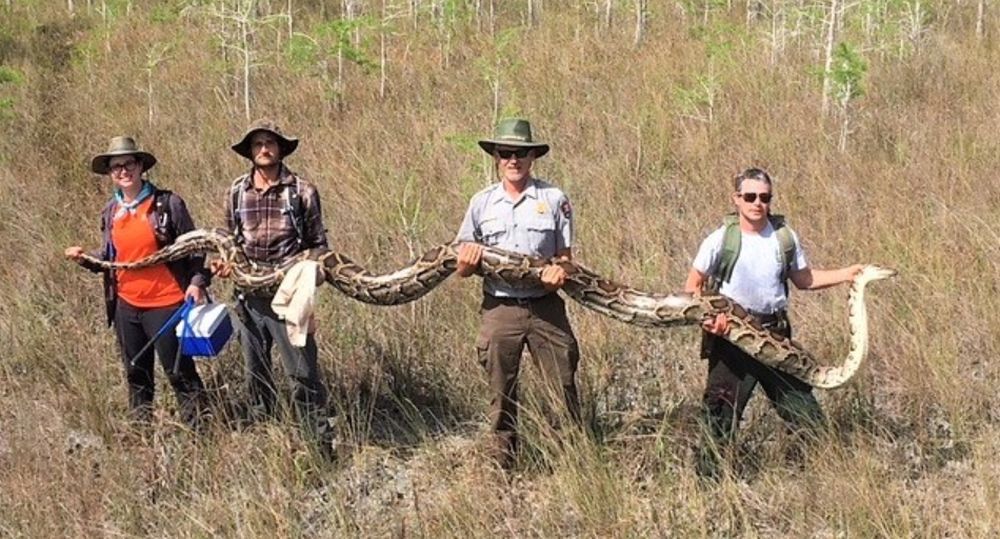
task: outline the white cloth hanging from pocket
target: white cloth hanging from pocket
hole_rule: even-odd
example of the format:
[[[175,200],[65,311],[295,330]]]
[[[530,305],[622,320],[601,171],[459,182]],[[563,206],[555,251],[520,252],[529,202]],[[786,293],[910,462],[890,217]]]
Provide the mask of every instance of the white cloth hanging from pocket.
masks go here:
[[[315,332],[316,326],[314,313],[317,284],[321,269],[321,264],[315,261],[305,260],[297,263],[289,269],[271,302],[271,307],[278,316],[285,321],[286,330],[292,345],[298,347],[305,347],[307,335]]]

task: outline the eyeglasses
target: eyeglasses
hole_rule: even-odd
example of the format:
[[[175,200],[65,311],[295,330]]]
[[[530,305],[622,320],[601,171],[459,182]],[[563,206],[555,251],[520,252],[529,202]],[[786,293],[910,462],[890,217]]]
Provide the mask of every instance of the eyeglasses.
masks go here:
[[[745,193],[741,193],[742,200],[748,203],[755,203],[759,196],[761,204],[769,204],[772,198],[772,193],[761,193],[747,192]]]
[[[135,160],[132,160],[112,165],[109,166],[109,174],[115,174],[123,171],[134,172],[139,162]]]
[[[496,150],[496,154],[503,159],[510,159],[515,155],[519,158],[524,158],[528,156],[531,149],[529,148],[520,148],[515,150]]]

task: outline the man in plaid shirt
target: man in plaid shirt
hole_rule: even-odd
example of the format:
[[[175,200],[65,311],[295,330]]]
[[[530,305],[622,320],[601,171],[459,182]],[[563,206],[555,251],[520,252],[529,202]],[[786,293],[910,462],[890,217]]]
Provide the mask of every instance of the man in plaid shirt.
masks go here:
[[[297,149],[298,139],[284,136],[276,124],[267,120],[258,120],[251,124],[241,140],[231,147],[235,152],[251,161],[252,168],[232,183],[225,202],[226,228],[236,234],[250,260],[261,265],[275,264],[306,249],[328,247],[318,192],[314,186],[291,171],[282,161]],[[270,306],[276,289],[248,291],[237,290],[237,311],[247,330],[241,332],[241,344],[245,360],[251,418],[273,415],[277,396],[272,374],[271,348],[277,343],[292,391],[294,409],[307,435],[317,442],[321,454],[328,459],[333,456],[333,434],[326,415],[327,392],[317,363],[317,346],[313,334],[309,334],[304,347],[293,347],[283,322]],[[212,264],[213,271],[224,278],[232,271],[216,259]]]

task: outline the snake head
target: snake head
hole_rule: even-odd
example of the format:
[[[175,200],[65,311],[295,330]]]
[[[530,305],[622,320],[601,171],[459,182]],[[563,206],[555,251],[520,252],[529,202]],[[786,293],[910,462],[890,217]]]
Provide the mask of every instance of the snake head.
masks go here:
[[[872,264],[868,264],[862,268],[862,271],[858,274],[857,279],[864,279],[867,281],[880,280],[889,278],[898,275],[898,271],[894,269]]]

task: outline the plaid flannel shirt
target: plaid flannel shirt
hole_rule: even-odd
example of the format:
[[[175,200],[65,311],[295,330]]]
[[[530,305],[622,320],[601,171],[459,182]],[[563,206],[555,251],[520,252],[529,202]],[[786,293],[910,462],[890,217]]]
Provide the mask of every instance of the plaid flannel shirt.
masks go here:
[[[253,187],[252,171],[236,179],[227,195],[225,203],[226,228],[231,231],[237,231],[232,209],[233,189],[239,190],[241,199],[239,203],[242,224],[243,246],[248,257],[253,261],[267,264],[276,263],[305,249],[328,247],[322,216],[319,194],[314,186],[282,165],[277,183],[262,191]],[[299,243],[289,201],[297,181],[299,186],[299,194],[304,212],[302,242]]]

